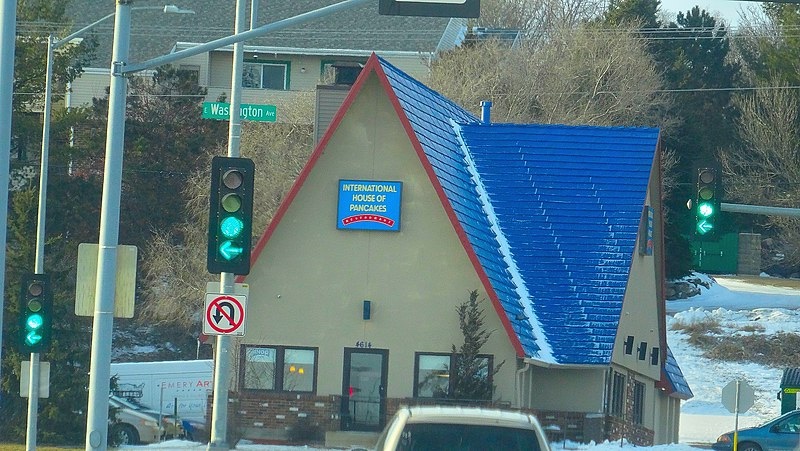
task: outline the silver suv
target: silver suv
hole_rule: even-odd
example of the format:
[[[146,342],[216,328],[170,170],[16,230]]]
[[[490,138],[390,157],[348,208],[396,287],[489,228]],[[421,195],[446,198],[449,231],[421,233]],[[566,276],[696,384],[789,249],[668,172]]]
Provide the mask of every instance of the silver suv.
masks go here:
[[[444,450],[465,451],[494,449],[508,451],[550,451],[548,441],[538,421],[533,415],[511,410],[490,409],[473,407],[437,406],[419,406],[417,407],[401,407],[387,425],[379,437],[376,447],[376,451],[415,451],[419,450],[432,451]]]

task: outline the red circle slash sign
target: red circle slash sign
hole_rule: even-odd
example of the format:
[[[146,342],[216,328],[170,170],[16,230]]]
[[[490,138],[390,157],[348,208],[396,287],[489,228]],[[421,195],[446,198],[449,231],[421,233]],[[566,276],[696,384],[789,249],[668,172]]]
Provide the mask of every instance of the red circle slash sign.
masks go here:
[[[242,305],[238,300],[231,296],[222,295],[215,298],[210,302],[206,312],[206,319],[211,328],[220,333],[231,333],[235,331],[242,325],[244,317],[244,310]],[[227,323],[228,327],[221,326],[220,323]]]

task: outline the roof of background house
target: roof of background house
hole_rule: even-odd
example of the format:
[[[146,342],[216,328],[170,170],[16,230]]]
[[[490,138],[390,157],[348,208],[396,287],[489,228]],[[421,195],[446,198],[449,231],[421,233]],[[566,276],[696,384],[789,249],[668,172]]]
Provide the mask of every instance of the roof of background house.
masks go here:
[[[285,48],[289,54],[346,51],[360,51],[365,57],[372,53],[401,52],[429,54],[458,45],[463,37],[462,29],[467,23],[463,19],[386,16],[378,15],[378,1],[371,3],[247,41],[245,47]],[[177,42],[200,44],[233,35],[236,2],[231,0],[208,0],[174,1],[177,7],[194,10],[196,14],[166,14],[156,8],[165,3],[149,0],[139,0],[133,3],[133,8],[148,7],[154,10],[132,11],[130,61],[138,63],[169,53]],[[336,3],[342,0],[264,0],[259,3],[258,26],[270,23]],[[102,17],[115,11],[114,2],[98,2],[94,0],[70,0],[67,13],[74,18],[74,30],[87,25]],[[112,18],[93,28],[100,38],[96,67],[109,67],[114,23]],[[250,12],[249,5],[246,14],[249,23]]]

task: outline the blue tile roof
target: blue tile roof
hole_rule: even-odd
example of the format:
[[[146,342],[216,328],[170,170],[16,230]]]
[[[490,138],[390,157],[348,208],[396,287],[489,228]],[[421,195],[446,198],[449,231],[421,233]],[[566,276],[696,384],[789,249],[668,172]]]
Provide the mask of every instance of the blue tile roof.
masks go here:
[[[381,67],[457,219],[456,227],[462,229],[506,317],[504,323],[513,333],[512,341],[526,356],[560,364],[606,364],[610,362],[650,174],[659,137],[658,128],[641,128],[541,125],[484,124],[462,108],[379,58]]]
[[[664,370],[667,376],[667,380],[671,387],[672,391],[671,395],[683,399],[689,399],[693,397],[693,393],[690,388],[670,348],[667,346],[667,356]]]

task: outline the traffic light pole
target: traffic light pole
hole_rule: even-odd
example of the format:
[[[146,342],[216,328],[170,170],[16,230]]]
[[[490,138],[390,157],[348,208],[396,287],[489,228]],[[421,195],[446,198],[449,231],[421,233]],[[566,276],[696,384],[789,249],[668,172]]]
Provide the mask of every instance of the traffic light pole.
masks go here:
[[[33,271],[37,274],[44,274],[44,248],[48,171],[49,149],[49,126],[51,111],[52,82],[55,39],[52,33],[48,38],[46,69],[46,81],[44,115],[44,121],[40,170],[37,221],[36,246],[35,267]],[[26,439],[26,451],[35,451],[37,443],[39,386],[40,374],[40,353],[31,353],[30,358]]]
[[[210,440],[207,447],[208,451],[229,449],[227,441],[228,406],[228,396],[230,376],[230,359],[231,337],[226,335],[218,335],[216,341],[212,415]],[[241,96],[241,82],[243,70],[243,43],[240,41],[233,44],[233,54],[228,145],[228,157],[238,158],[240,154],[241,122],[240,114]],[[245,17],[246,0],[236,0],[236,9],[234,29],[235,34],[241,34]],[[235,274],[223,272],[220,275],[220,292],[225,295],[234,293]]]
[[[230,448],[227,442],[228,428],[228,390],[230,386],[230,356],[231,337],[227,335],[217,335],[217,344],[214,357],[214,391],[213,406],[211,416],[211,432],[208,451]],[[239,110],[242,103],[242,73],[244,69],[244,44],[241,40],[233,44],[233,65],[231,69],[231,98],[230,119],[228,123],[228,157],[238,158],[240,154],[239,146],[242,135],[242,118]],[[234,35],[241,33],[245,19],[246,0],[236,0],[236,16],[233,28]],[[221,294],[233,294],[235,275],[227,272],[222,272],[219,279],[219,286]],[[254,24],[250,23],[251,29]],[[254,14],[251,19],[255,18]]]

